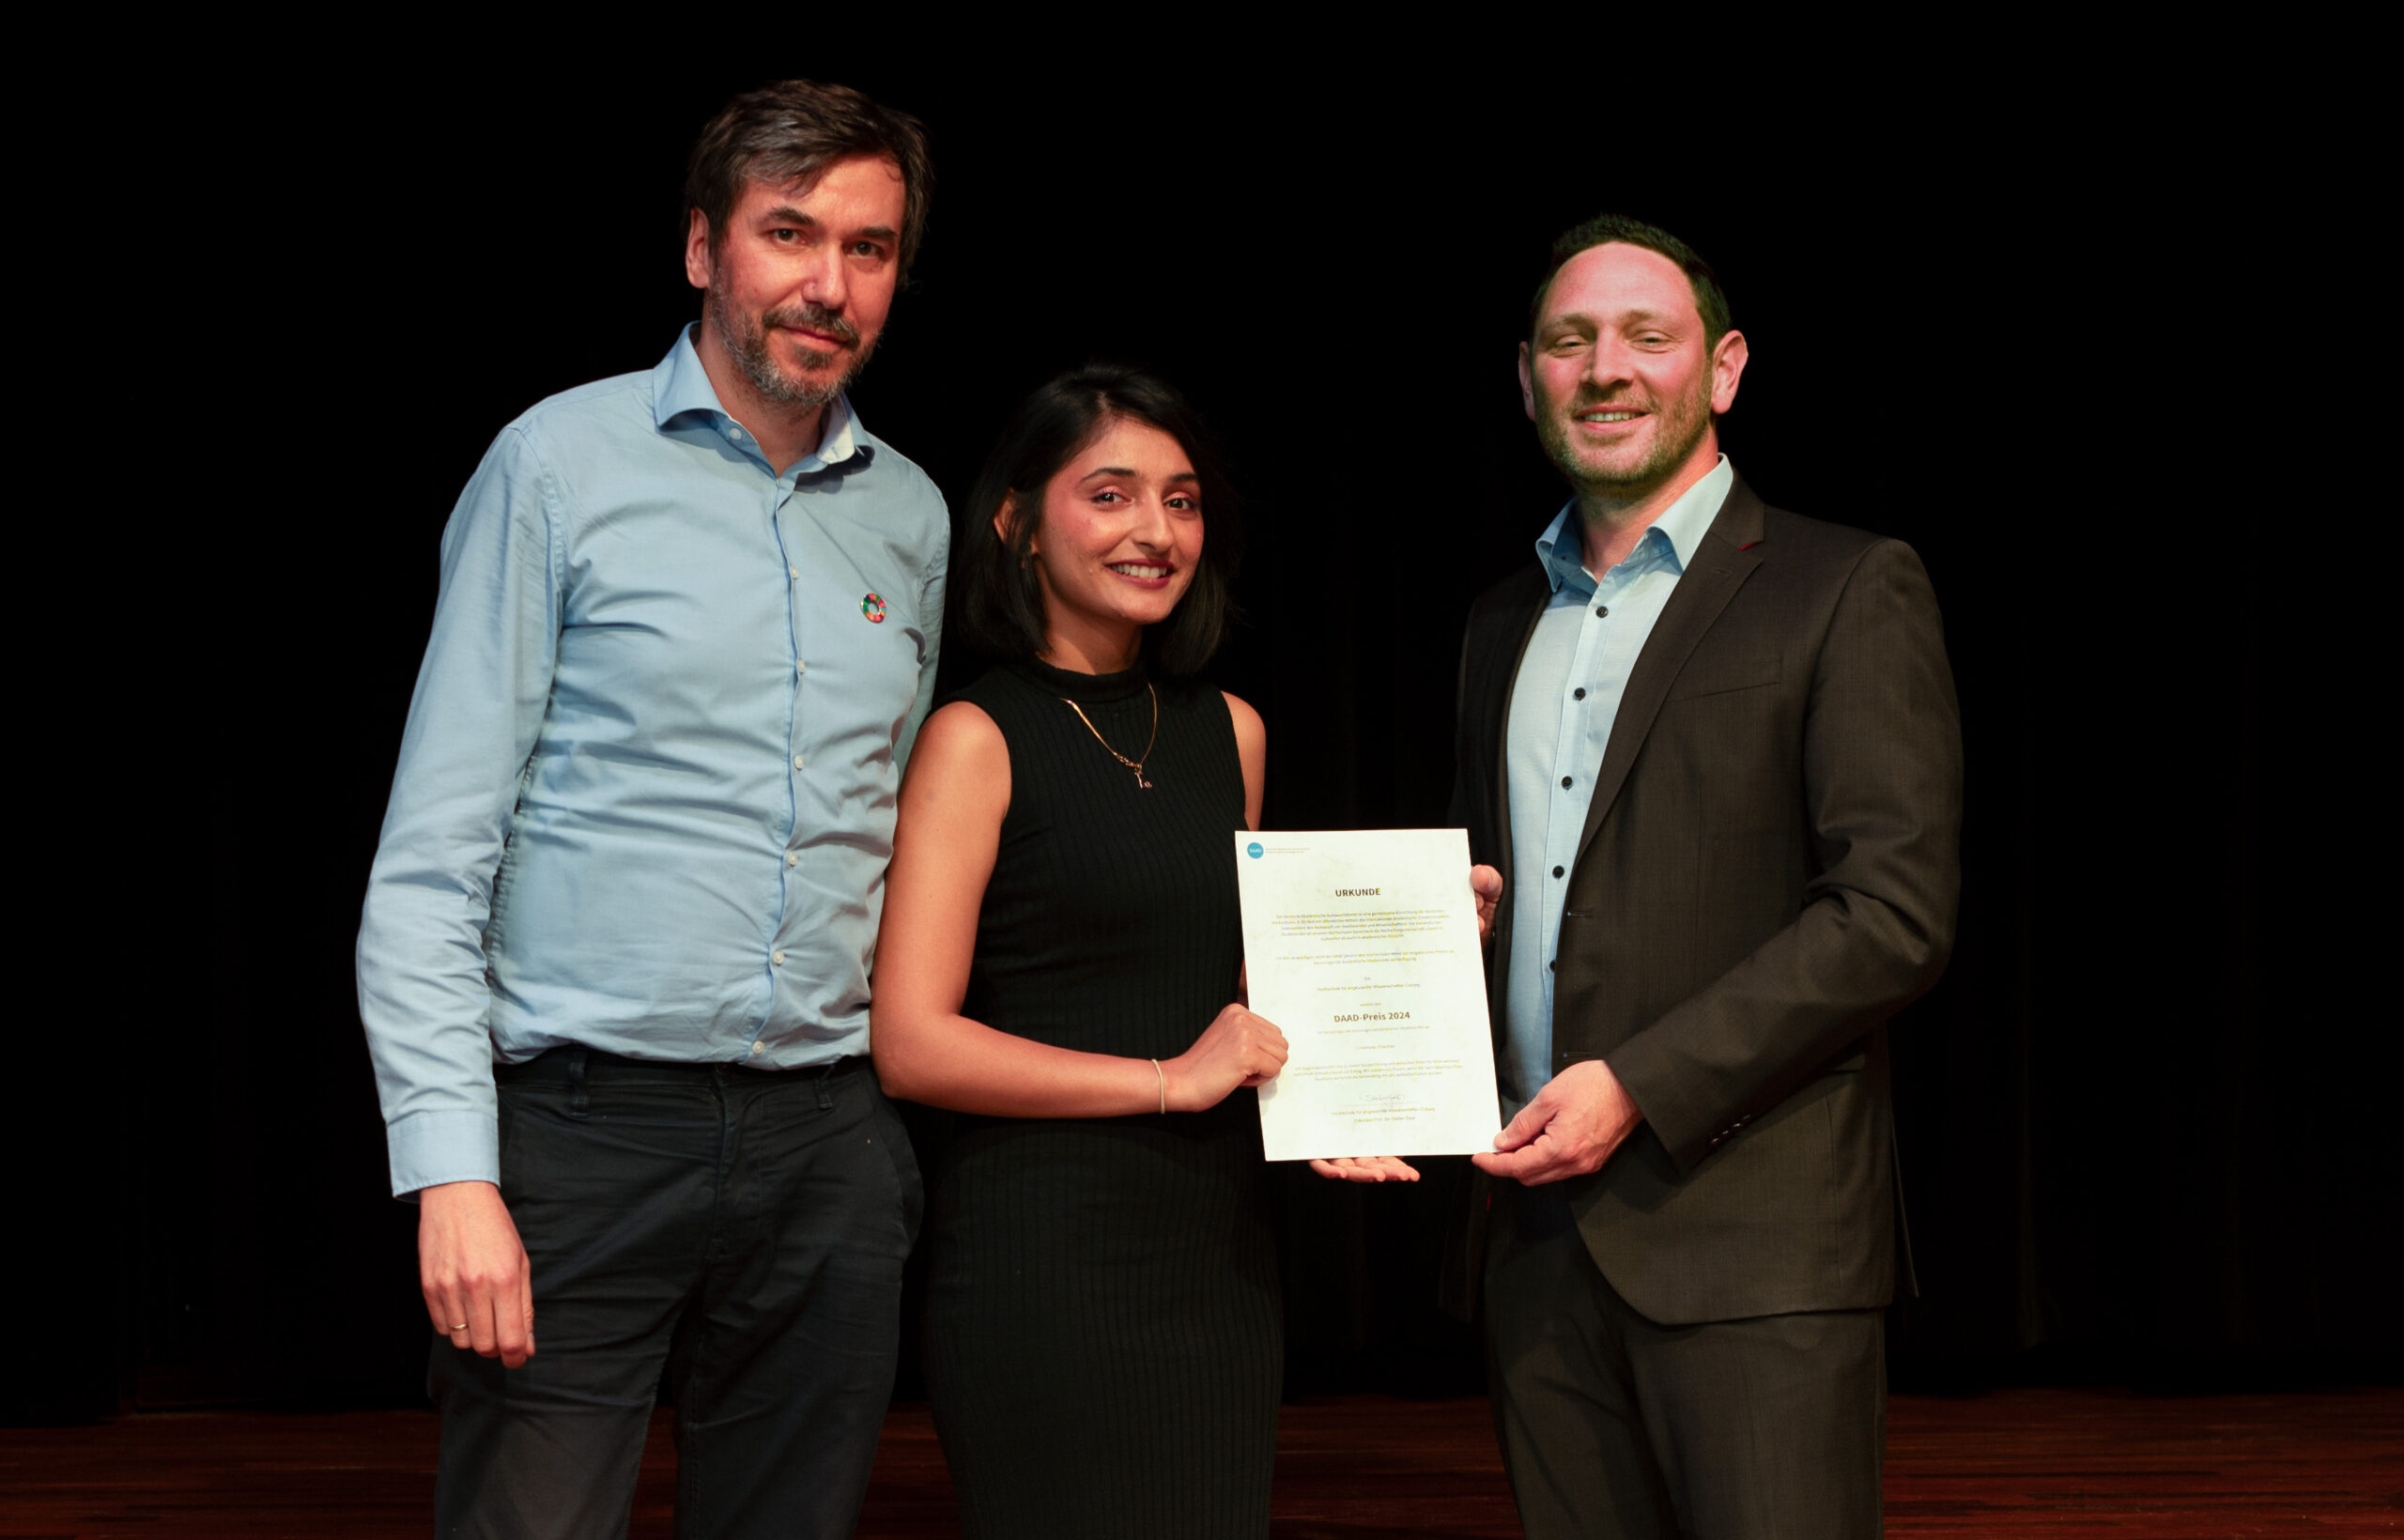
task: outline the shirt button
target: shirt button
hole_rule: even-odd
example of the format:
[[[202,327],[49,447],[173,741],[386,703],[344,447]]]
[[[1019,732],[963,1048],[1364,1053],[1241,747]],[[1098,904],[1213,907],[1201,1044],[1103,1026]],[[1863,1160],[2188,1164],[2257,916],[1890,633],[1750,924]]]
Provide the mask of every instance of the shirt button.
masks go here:
[[[1572,783],[1572,777],[1564,776],[1561,780],[1561,786],[1565,789],[1571,787]],[[795,763],[798,765],[798,759]]]
[[[1586,697],[1587,692],[1584,687],[1577,687],[1573,693],[1573,698],[1581,701]]]
[[[806,673],[807,668],[806,662],[796,658],[795,663],[796,674]]]
[[[789,564],[788,568],[789,578],[798,580],[800,575],[796,566]]]
[[[750,1047],[749,1052],[755,1055],[764,1053],[764,1043],[756,1041]]]
[[[788,852],[786,855],[787,866],[792,867],[798,864],[798,852]]]
[[[793,759],[794,769],[800,770],[805,768],[805,761],[804,756],[796,754]]]
[[[1609,610],[1607,606],[1597,606],[1595,612],[1598,618],[1603,618],[1608,616]]]
[[[1564,873],[1564,867],[1556,864],[1551,870],[1551,875],[1556,878],[1562,877]]]
[[[736,441],[743,441],[747,436],[740,426],[730,426],[728,433],[730,439]]]
[[[782,949],[772,951],[771,960],[773,964],[780,967],[786,959],[786,954]]]

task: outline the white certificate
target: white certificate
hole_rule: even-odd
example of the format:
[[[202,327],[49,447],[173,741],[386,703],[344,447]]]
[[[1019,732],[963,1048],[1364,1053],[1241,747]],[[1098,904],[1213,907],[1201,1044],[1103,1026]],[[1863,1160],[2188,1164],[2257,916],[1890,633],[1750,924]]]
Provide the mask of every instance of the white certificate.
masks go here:
[[[1258,1094],[1268,1160],[1479,1152],[1489,1149],[1500,1125],[1495,1070],[1465,830],[1429,829],[1235,834],[1250,1008],[1283,1029],[1291,1050],[1283,1072]]]

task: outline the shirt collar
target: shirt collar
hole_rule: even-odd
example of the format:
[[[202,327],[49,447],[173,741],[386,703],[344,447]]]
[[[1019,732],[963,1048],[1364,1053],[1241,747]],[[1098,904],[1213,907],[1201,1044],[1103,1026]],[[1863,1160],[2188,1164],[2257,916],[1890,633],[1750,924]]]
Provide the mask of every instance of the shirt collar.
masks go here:
[[[698,322],[685,329],[653,374],[655,426],[664,430],[675,418],[689,412],[701,412],[722,427],[735,421],[724,410],[691,339]],[[845,394],[840,394],[827,409],[818,449],[790,469],[794,474],[809,474],[841,463],[859,454],[865,464],[870,447],[859,440],[864,433]]]
[[[1692,485],[1650,524],[1624,565],[1667,547],[1666,558],[1674,571],[1683,574],[1722,506],[1734,480],[1732,466],[1723,453],[1711,471]],[[1552,592],[1558,593],[1565,584],[1590,590],[1596,580],[1582,565],[1582,533],[1577,523],[1577,506],[1574,499],[1561,510],[1535,542],[1535,553]]]

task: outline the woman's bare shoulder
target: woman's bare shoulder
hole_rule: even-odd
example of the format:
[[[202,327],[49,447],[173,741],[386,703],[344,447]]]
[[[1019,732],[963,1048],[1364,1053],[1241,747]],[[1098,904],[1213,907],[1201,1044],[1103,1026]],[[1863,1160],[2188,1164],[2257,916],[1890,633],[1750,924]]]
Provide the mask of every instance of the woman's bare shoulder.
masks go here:
[[[911,750],[905,798],[921,799],[932,792],[941,791],[948,799],[963,793],[986,793],[996,806],[1006,809],[1009,799],[1010,765],[1007,742],[994,719],[973,702],[954,700],[932,712],[924,723]]]
[[[1221,691],[1240,743],[1265,742],[1265,723],[1257,711],[1241,698],[1229,692]]]

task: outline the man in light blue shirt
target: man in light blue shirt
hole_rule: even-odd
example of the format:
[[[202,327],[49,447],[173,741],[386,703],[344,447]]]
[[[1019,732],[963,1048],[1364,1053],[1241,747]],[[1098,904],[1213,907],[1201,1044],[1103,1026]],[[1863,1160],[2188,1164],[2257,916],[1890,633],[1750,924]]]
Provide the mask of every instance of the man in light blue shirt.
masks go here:
[[[848,1534],[863,1492],[895,1364],[902,1266],[916,1227],[919,1183],[904,1135],[868,1067],[868,984],[903,758],[932,695],[948,521],[932,481],[863,425],[843,391],[871,352],[924,224],[929,169],[920,126],[849,89],[793,81],[735,99],[701,133],[687,177],[686,276],[704,292],[702,315],[655,367],[550,397],[501,432],[444,532],[441,589],[365,904],[357,957],[362,1004],[387,1124],[393,1192],[419,1202],[422,1287],[438,1337],[430,1379],[444,1418],[438,1532],[517,1536],[623,1533],[655,1391],[665,1369],[677,1394],[681,1533]]]

